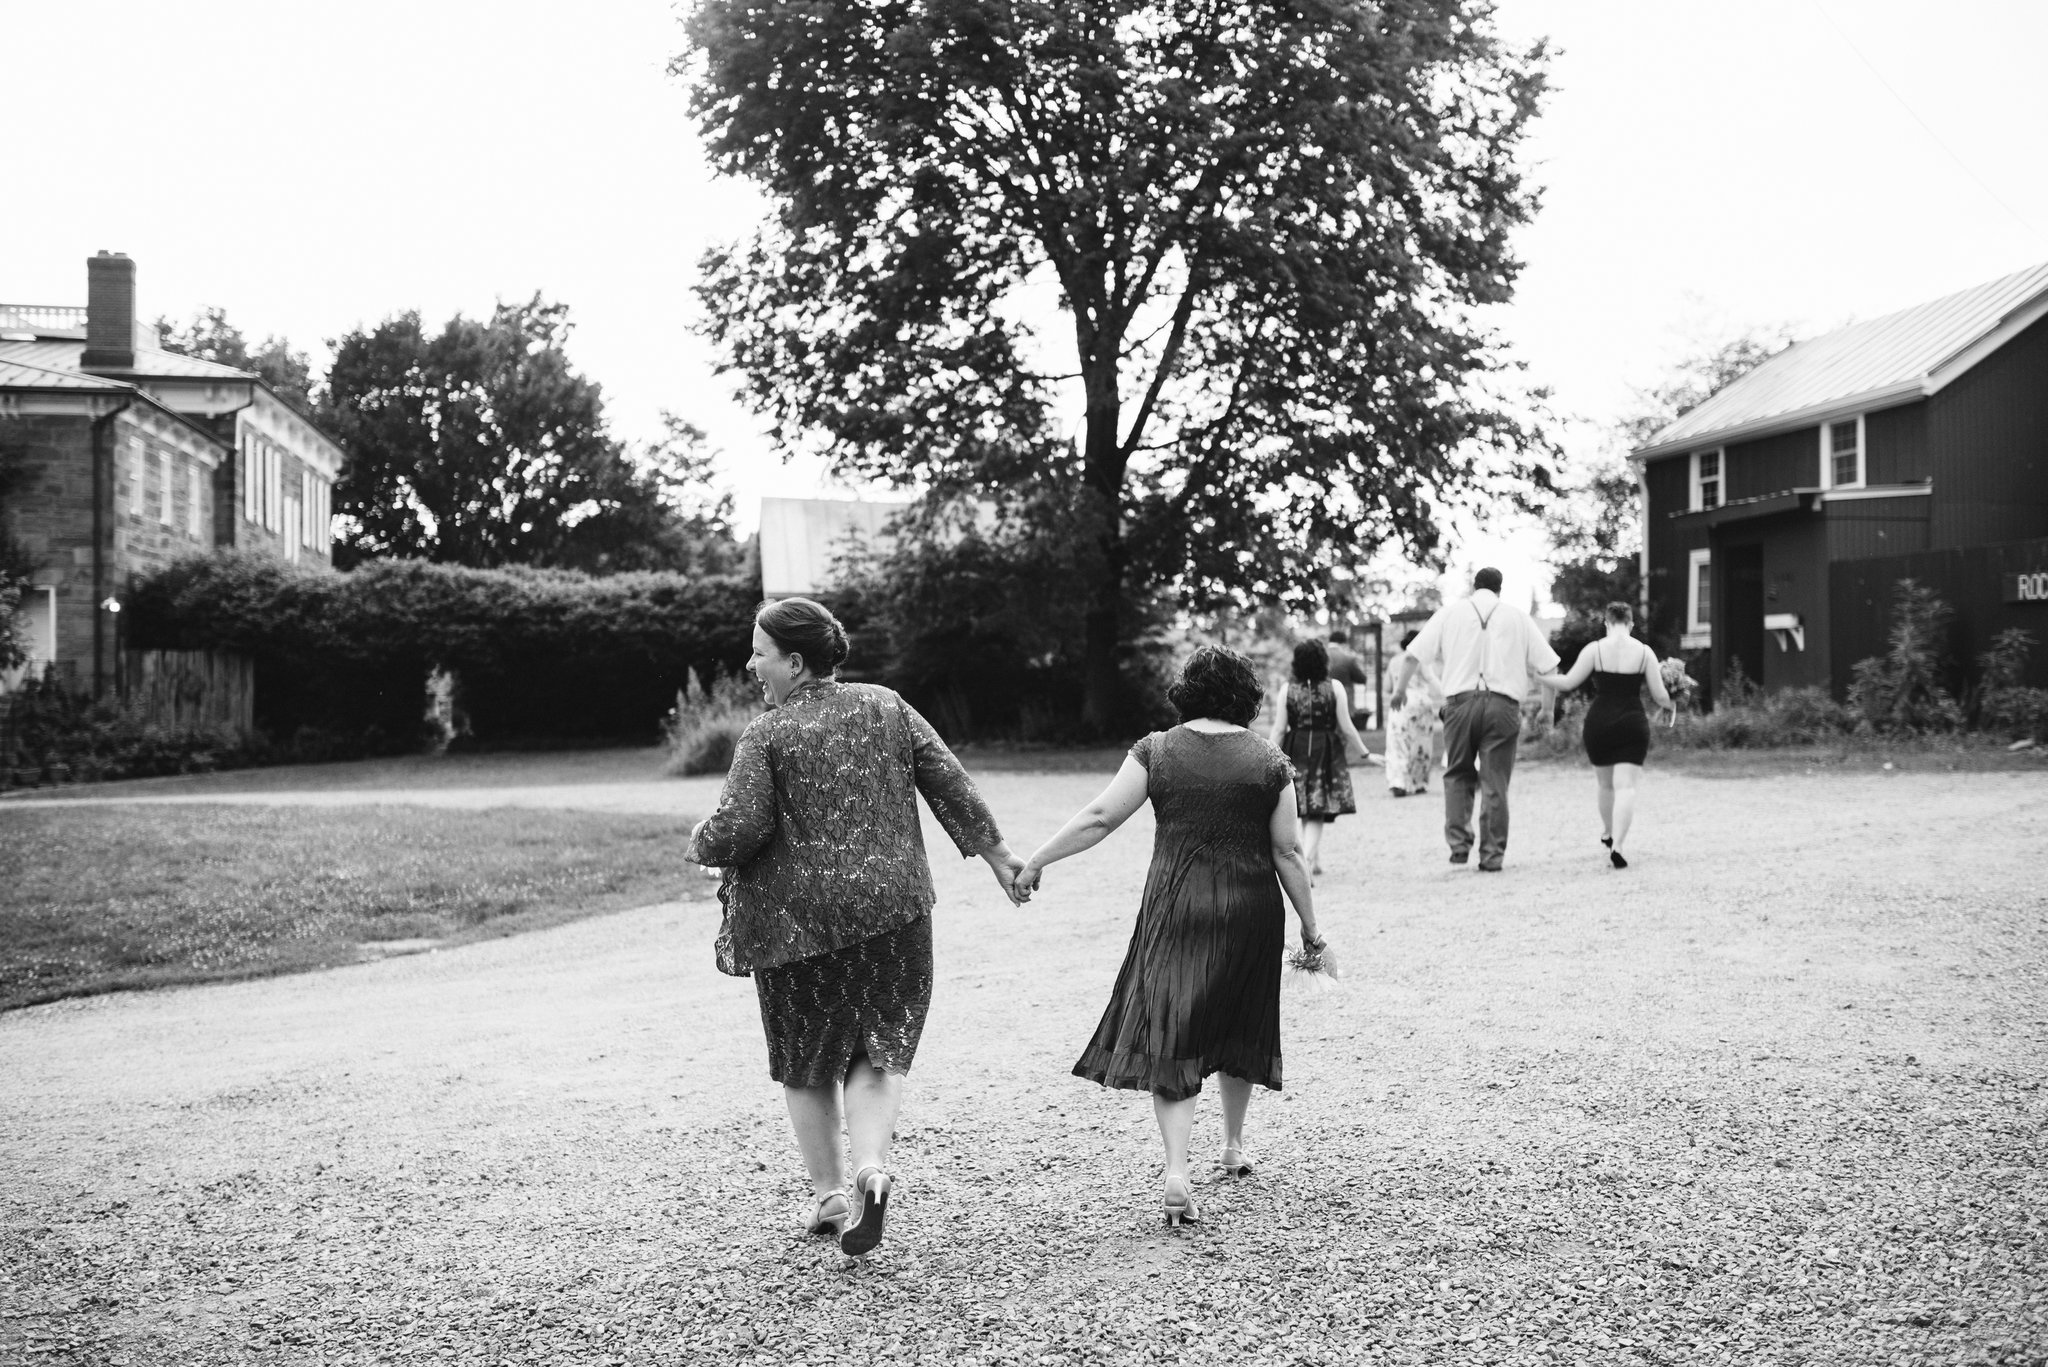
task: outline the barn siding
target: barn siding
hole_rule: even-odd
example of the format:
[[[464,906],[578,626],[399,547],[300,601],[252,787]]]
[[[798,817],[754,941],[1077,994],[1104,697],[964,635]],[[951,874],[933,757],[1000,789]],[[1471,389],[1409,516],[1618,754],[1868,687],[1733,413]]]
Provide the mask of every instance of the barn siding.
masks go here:
[[[1930,476],[1927,440],[1927,402],[1917,402],[1864,414],[1865,483],[1879,485],[1920,482]]]
[[[1892,602],[1897,582],[1908,577],[1931,588],[1955,610],[1947,647],[1955,673],[1950,682],[1957,685],[1976,679],[1976,658],[2001,630],[2018,627],[2031,633],[2037,644],[2029,654],[2025,682],[2048,688],[2048,603],[2004,603],[2000,578],[2007,574],[2048,571],[2048,537],[1983,546],[1937,549],[1917,554],[1836,564],[1829,568],[1834,658],[1840,663],[1832,678],[1835,695],[1845,698],[1856,661],[1885,653],[1891,622]]]
[[[1832,560],[1844,561],[1888,557],[1929,549],[1933,498],[1927,494],[1885,499],[1858,499],[1827,503],[1826,508],[1828,554]]]
[[[1648,497],[1649,547],[1648,610],[1645,623],[1646,637],[1659,651],[1673,651],[1684,628],[1683,616],[1686,605],[1686,575],[1689,551],[1706,545],[1706,528],[1673,521],[1673,515],[1686,511],[1690,496],[1690,471],[1688,458],[1683,456],[1646,463],[1644,477]]]
[[[1819,427],[1809,427],[1727,446],[1729,501],[1757,497],[1799,488],[1815,488],[1819,482]]]
[[[1933,459],[1934,500],[1931,546],[1936,549],[2023,540],[2048,535],[2048,321],[2043,319],[1928,400],[1928,440]]]

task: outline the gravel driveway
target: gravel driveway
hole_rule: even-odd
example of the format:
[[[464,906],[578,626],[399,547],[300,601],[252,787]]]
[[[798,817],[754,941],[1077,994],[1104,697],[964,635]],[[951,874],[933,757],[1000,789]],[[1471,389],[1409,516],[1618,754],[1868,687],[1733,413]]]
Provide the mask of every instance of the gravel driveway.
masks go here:
[[[1067,1076],[1119,964],[1150,841],[1146,814],[1092,855],[1054,868],[1038,901],[1014,912],[977,861],[940,863],[939,987],[898,1146],[902,1199],[882,1250],[860,1263],[794,1233],[802,1181],[747,985],[710,969],[714,906],[689,900],[416,957],[292,978],[58,1004],[0,1016],[0,1361],[102,1363],[1260,1362],[1549,1363],[2048,1363],[2044,1177],[2048,784],[2034,775],[1832,774],[1730,781],[1652,771],[1630,872],[1604,869],[1584,770],[1536,764],[1519,773],[1508,873],[1485,877],[1444,863],[1436,798],[1393,801],[1368,788],[1364,816],[1333,828],[1320,907],[1355,985],[1287,1002],[1287,1092],[1254,1102],[1254,1178],[1201,1189],[1206,1223],[1175,1234],[1160,1228],[1151,1108]],[[1094,776],[1001,773],[984,784],[1015,845],[1028,850],[1099,785]],[[714,786],[698,782],[586,799],[699,803]],[[1217,1143],[1213,1109],[1198,1124],[1198,1152]]]

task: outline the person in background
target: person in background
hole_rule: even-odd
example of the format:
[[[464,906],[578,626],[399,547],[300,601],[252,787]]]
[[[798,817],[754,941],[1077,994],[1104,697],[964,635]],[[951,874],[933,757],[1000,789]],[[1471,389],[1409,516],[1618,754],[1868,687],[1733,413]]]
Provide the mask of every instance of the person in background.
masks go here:
[[[1350,647],[1350,629],[1340,625],[1330,631],[1327,646],[1329,677],[1343,688],[1346,708],[1352,710],[1354,723],[1359,715],[1365,715],[1368,729],[1380,719],[1350,705],[1358,695],[1352,692],[1354,687],[1369,690],[1374,684],[1374,675],[1363,657]]]
[[[828,609],[810,599],[790,598],[764,605],[756,615],[749,665],[772,707],[743,730],[715,811],[693,830],[686,858],[726,870],[719,894],[726,913],[715,951],[722,972],[755,978],[773,1079],[781,1085],[814,1198],[804,1225],[813,1234],[836,1234],[847,1254],[866,1254],[882,1237],[891,1189],[887,1163],[905,1083],[927,1015],[933,981],[931,910],[936,900],[917,807],[920,793],[963,856],[982,856],[1013,903],[1023,900],[1014,883],[1023,862],[1011,854],[973,782],[924,718],[887,687],[836,682],[835,670],[847,655],[847,634]],[[841,1145],[842,1120],[855,1174],[849,1195]]]
[[[1190,1192],[1189,1151],[1197,1100],[1205,1078],[1219,1073],[1223,1123],[1222,1174],[1237,1178],[1252,1172],[1242,1133],[1253,1086],[1279,1090],[1282,1081],[1279,1000],[1286,920],[1282,892],[1298,916],[1304,950],[1321,951],[1287,759],[1249,728],[1262,703],[1259,676],[1248,658],[1224,648],[1204,645],[1193,653],[1167,695],[1183,721],[1137,741],[1109,786],[1032,855],[1017,879],[1018,891],[1029,896],[1047,865],[1095,847],[1149,800],[1157,820],[1151,861],[1129,949],[1099,1027],[1072,1071],[1105,1087],[1151,1092],[1165,1153],[1163,1211],[1168,1225],[1199,1221],[1200,1211]]]
[[[1391,711],[1386,743],[1385,772],[1389,791],[1396,798],[1425,792],[1436,761],[1437,745],[1444,728],[1439,714],[1444,702],[1435,671],[1426,665],[1417,667],[1416,686],[1410,686],[1404,707]],[[1410,630],[1400,642],[1404,652],[1419,633]]]
[[[1295,786],[1304,852],[1314,875],[1321,875],[1320,848],[1325,826],[1341,815],[1357,812],[1348,761],[1367,759],[1367,752],[1350,716],[1347,691],[1328,676],[1327,651],[1322,642],[1310,638],[1294,647],[1291,680],[1274,691],[1281,700],[1274,706],[1268,739],[1285,753],[1295,770]]]
[[[1501,872],[1509,831],[1508,793],[1520,730],[1520,708],[1534,678],[1554,671],[1560,659],[1528,614],[1500,600],[1501,573],[1490,566],[1475,573],[1471,595],[1436,611],[1403,653],[1391,702],[1397,711],[1406,705],[1409,681],[1424,664],[1436,670],[1445,696],[1444,718],[1447,755],[1445,790],[1445,832],[1452,864],[1467,864],[1474,839],[1471,823],[1474,799],[1483,785],[1479,870]]]
[[[1634,819],[1638,786],[1649,748],[1650,725],[1640,697],[1645,684],[1661,710],[1674,706],[1653,650],[1632,636],[1633,611],[1629,604],[1617,601],[1606,604],[1606,636],[1584,647],[1569,672],[1544,675],[1539,681],[1562,692],[1576,688],[1591,677],[1597,693],[1583,721],[1583,745],[1597,778],[1597,804],[1610,863],[1616,870],[1629,867],[1623,850]]]

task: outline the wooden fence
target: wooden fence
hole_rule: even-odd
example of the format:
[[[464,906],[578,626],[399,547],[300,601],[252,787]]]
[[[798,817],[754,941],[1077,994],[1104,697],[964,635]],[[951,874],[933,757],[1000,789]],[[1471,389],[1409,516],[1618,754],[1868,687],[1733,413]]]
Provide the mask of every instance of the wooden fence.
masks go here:
[[[253,733],[254,663],[248,657],[224,652],[202,651],[126,651],[120,683],[124,704],[150,724],[172,730],[226,729],[245,739]]]

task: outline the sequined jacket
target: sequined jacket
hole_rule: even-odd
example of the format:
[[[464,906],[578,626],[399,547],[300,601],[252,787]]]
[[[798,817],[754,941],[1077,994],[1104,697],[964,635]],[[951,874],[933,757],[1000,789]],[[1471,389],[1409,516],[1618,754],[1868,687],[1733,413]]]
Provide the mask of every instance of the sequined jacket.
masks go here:
[[[719,894],[726,910],[717,948],[719,968],[736,976],[829,952],[911,923],[929,912],[936,900],[917,805],[919,792],[965,858],[1002,841],[995,819],[961,765],[922,716],[889,688],[815,680],[801,685],[777,708],[752,721],[740,738],[716,809],[698,830],[686,858],[726,870]]]

